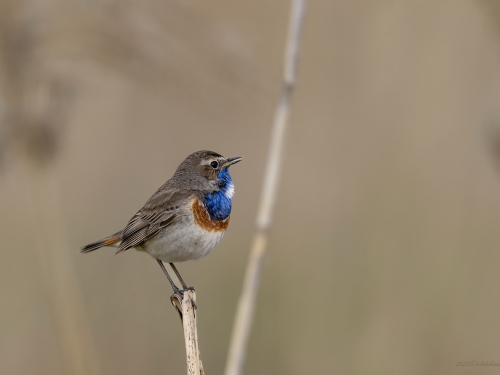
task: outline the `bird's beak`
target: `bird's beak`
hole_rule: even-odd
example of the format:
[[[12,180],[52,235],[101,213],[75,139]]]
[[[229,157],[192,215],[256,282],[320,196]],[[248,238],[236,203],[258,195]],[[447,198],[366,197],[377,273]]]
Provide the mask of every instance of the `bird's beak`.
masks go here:
[[[226,161],[222,166],[222,168],[225,168],[237,163],[241,161],[242,159],[242,157],[233,157],[226,159]]]

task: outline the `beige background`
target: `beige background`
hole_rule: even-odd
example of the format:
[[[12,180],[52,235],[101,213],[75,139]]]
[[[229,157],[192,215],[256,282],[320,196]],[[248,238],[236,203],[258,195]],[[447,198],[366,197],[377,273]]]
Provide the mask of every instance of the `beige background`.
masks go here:
[[[169,304],[170,287],[158,266],[146,255],[131,251],[115,257],[111,248],[83,256],[77,252],[82,245],[119,230],[190,152],[206,148],[230,156],[243,155],[244,161],[231,169],[236,191],[230,228],[218,248],[206,259],[178,266],[188,283],[197,287],[200,347],[207,375],[222,373],[233,319],[249,249],[280,77],[289,6],[287,1],[60,1],[0,1],[0,138],[0,236],[2,243],[0,270],[0,374],[72,374],[80,368],[85,374],[182,374],[185,370],[184,346],[177,316]],[[458,361],[500,361],[500,183],[498,151],[500,128],[500,6],[497,1],[448,0],[376,1],[308,1],[298,80],[287,141],[285,163],[245,370],[245,374],[495,374],[499,367],[457,367]]]

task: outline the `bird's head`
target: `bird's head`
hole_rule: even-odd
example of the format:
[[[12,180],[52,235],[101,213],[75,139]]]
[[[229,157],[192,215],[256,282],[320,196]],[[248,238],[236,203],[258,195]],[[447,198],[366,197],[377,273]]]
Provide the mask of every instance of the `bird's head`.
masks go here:
[[[203,150],[191,154],[181,163],[171,180],[173,182],[180,183],[184,185],[183,187],[195,190],[212,191],[217,191],[227,189],[232,189],[232,181],[228,169],[232,165],[237,163],[243,159],[240,157],[225,158],[221,155],[211,151]]]

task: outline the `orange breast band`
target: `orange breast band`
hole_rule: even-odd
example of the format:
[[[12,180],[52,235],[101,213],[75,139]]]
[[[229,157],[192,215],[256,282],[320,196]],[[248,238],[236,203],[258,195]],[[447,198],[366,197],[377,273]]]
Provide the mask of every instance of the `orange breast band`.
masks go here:
[[[199,200],[195,198],[192,204],[192,209],[195,222],[198,225],[202,228],[207,231],[211,231],[216,232],[225,231],[228,226],[230,217],[227,217],[225,220],[215,221],[211,219],[203,203],[199,201]]]

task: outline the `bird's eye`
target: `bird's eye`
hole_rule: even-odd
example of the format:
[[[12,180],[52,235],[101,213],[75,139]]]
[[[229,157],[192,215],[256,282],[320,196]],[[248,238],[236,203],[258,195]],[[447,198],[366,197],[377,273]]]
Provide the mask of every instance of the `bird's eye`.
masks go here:
[[[211,167],[215,169],[218,168],[219,164],[217,161],[212,161],[210,164]]]

